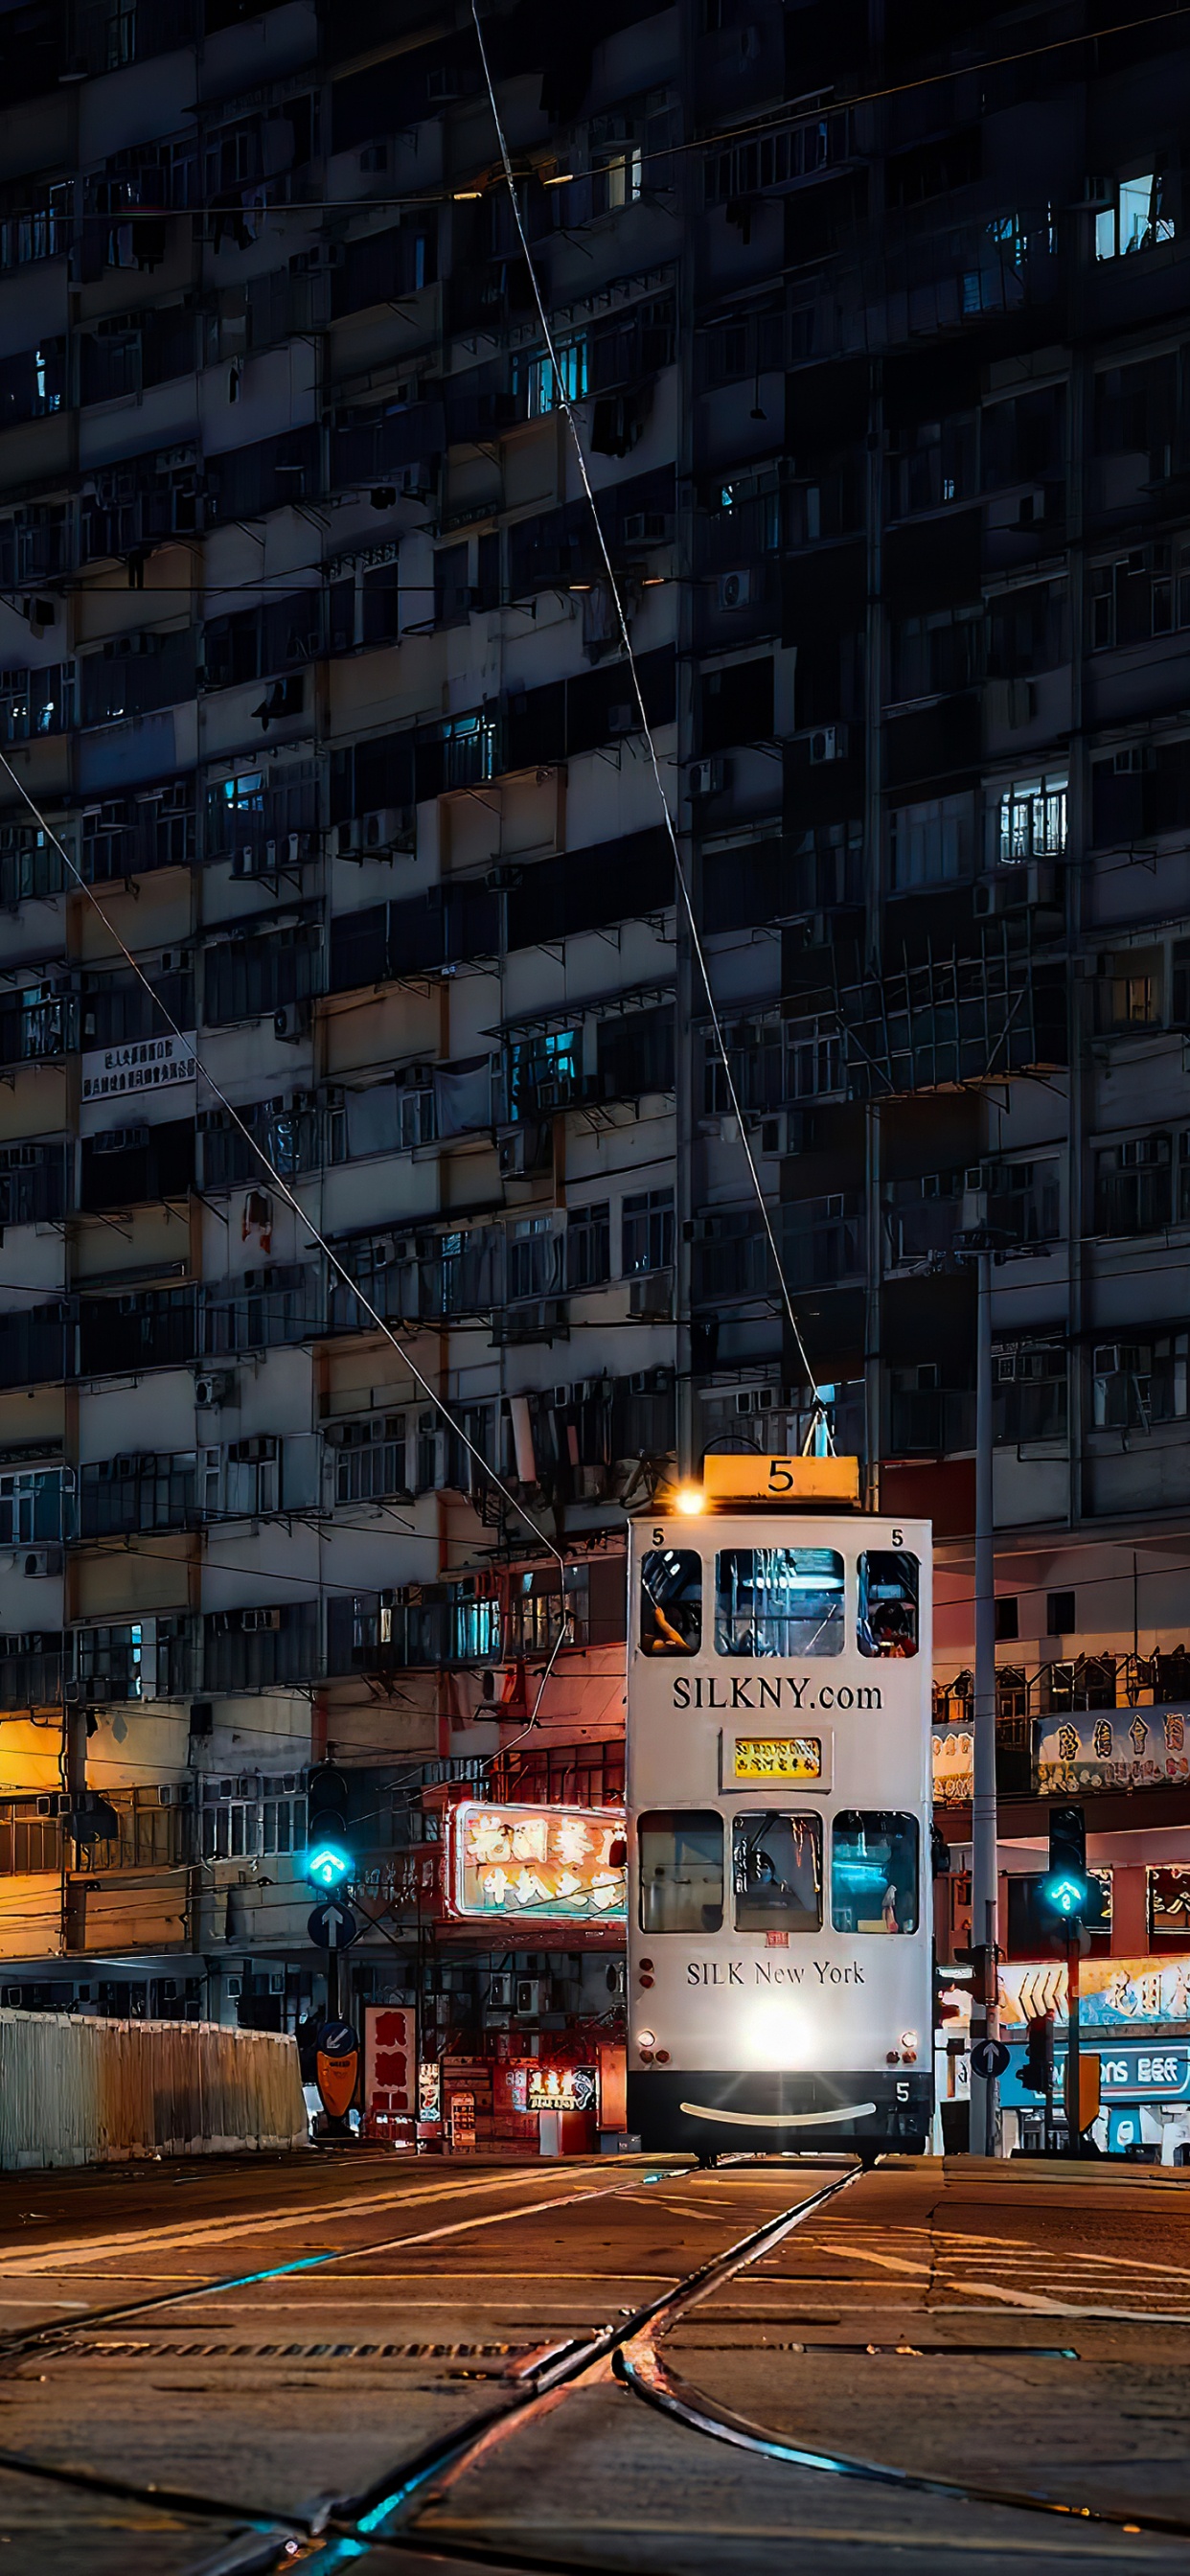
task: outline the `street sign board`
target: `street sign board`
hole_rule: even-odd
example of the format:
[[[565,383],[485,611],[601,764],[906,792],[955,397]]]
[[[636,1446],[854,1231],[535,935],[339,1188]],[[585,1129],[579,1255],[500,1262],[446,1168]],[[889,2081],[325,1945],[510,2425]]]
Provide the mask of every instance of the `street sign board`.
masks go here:
[[[972,2071],[981,2078],[989,2080],[1002,2076],[1008,2069],[1010,2062],[1010,2049],[1000,2041],[985,2040],[974,2043],[970,2052]]]
[[[360,1924],[352,1909],[340,1898],[329,1897],[310,1912],[307,1926],[309,1938],[316,1947],[329,1951],[336,1951],[348,1947],[358,1936]]]

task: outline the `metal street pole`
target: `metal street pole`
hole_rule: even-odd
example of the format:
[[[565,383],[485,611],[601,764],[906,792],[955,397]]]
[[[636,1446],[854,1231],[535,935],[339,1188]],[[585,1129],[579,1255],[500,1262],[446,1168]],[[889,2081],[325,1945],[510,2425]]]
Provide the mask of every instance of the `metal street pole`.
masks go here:
[[[998,2037],[996,1958],[998,1883],[998,1825],[997,1810],[991,1293],[992,1251],[987,1242],[975,1241],[977,1276],[977,1356],[975,1514],[975,1658],[973,1718],[972,1897],[972,1946],[982,1951],[982,2013],[973,1994],[972,2039]],[[995,2155],[999,2142],[997,2079],[979,2076],[971,2069],[970,2150],[975,2154]]]
[[[1067,2124],[1067,2153],[1077,2158],[1081,2151],[1080,2000],[1081,1925],[1076,1919],[1070,1926],[1067,1954],[1067,1999],[1068,2033],[1065,2078],[1065,2104]]]

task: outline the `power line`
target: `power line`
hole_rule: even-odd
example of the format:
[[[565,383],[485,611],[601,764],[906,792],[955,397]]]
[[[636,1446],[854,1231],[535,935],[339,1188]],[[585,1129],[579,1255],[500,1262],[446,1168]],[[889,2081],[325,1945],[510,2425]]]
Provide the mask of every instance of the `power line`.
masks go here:
[[[477,0],[471,0],[473,23],[512,211],[549,357],[557,400],[566,420],[605,569],[665,827],[670,844],[675,875],[723,1069],[724,1079],[792,1334],[809,1387],[816,1383],[786,1279],[777,1239],[746,1129],[705,953],[647,710],[624,604],[596,500],[576,415],[558,353],[517,195],[513,168],[493,84]]]

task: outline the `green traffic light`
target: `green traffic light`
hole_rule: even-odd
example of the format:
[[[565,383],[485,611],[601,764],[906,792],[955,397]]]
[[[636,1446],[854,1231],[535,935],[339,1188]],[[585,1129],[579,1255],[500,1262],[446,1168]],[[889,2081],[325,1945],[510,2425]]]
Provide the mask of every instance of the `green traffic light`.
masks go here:
[[[314,1846],[308,1855],[307,1876],[310,1881],[328,1890],[341,1885],[352,1873],[353,1864],[352,1856],[342,1845],[327,1841]]]
[[[1085,1909],[1088,1893],[1087,1882],[1070,1875],[1056,1876],[1046,1881],[1044,1891],[1047,1903],[1057,1912],[1069,1919]]]

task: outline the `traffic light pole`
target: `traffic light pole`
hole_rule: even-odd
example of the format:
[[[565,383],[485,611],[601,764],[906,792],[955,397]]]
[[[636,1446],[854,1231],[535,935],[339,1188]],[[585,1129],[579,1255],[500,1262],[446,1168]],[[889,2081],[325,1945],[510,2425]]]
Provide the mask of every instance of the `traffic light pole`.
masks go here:
[[[1081,2099],[1080,2063],[1080,1996],[1081,1926],[1077,1919],[1070,1925],[1067,1949],[1067,2001],[1068,2031],[1065,2076],[1065,2103],[1069,2154],[1076,2156],[1080,2153],[1081,2128],[1080,2123]]]
[[[975,1244],[977,1274],[977,1374],[975,1490],[975,1660],[973,1720],[972,1893],[971,1944],[982,1953],[982,2013],[973,1993],[972,2040],[998,2037],[996,1954],[998,1895],[998,1823],[997,1806],[991,1300],[992,1248]],[[997,2078],[977,2076],[973,2068],[970,2085],[970,2152],[993,2156],[1000,2150]]]

